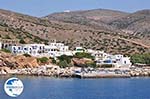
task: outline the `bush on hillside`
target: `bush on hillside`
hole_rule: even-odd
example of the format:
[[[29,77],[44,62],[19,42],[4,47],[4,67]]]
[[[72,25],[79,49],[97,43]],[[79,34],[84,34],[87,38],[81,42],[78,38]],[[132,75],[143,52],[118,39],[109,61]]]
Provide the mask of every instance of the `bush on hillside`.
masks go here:
[[[7,49],[2,49],[1,51],[8,53],[11,53],[11,51]]]
[[[57,63],[59,66],[63,68],[67,67],[71,65],[71,61],[72,57],[64,55],[63,55],[59,57],[58,58],[59,62]]]
[[[43,57],[41,58],[37,58],[37,61],[41,63],[47,63],[49,59],[47,57]]]
[[[22,39],[20,39],[19,43],[22,44],[26,44],[26,42]]]
[[[131,56],[131,61],[133,64],[137,63],[146,64],[150,64],[150,53],[146,53],[144,54],[135,54]]]
[[[89,53],[82,52],[84,53],[79,52],[75,54],[74,57],[77,58],[85,58],[94,59],[94,57]]]
[[[26,53],[22,55],[26,57],[30,57],[32,56]]]

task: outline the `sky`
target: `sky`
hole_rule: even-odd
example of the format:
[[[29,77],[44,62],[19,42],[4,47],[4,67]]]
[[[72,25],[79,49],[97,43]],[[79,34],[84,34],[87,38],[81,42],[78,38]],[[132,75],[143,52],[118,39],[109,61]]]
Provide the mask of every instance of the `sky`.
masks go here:
[[[98,8],[105,9],[109,9],[122,11],[129,12],[134,12],[138,10],[146,9],[150,9],[150,0],[0,0],[0,9],[10,10],[13,11],[29,15],[39,17],[45,16],[52,13],[58,12],[62,12],[68,10],[72,11],[81,10],[100,9]]]

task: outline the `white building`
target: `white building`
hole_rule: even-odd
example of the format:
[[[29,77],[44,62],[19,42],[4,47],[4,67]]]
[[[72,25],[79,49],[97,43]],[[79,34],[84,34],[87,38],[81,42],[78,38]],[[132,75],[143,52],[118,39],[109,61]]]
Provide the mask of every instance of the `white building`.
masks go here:
[[[0,51],[2,48],[2,42],[0,42]]]
[[[76,53],[80,53],[87,52],[85,51],[87,50],[82,47],[76,47],[74,51],[73,52],[74,56]]]
[[[19,44],[19,40],[17,39],[0,39],[1,45],[0,43],[0,48],[3,49],[8,49],[12,46],[15,46]]]
[[[130,62],[130,58],[129,57],[125,57],[122,55],[112,55],[105,53],[102,51],[96,51],[93,53],[92,54],[95,58],[95,60],[97,64],[98,65],[102,65],[107,64],[114,65],[116,67],[129,67],[133,64]]]
[[[58,57],[62,55],[73,56],[73,55],[72,51],[69,50],[69,46],[66,46],[62,43],[50,43],[49,45],[45,46],[46,53],[47,53],[52,57]]]
[[[39,57],[45,57],[43,56],[48,57],[58,57],[62,55],[72,56],[72,54],[73,56],[72,51],[69,51],[69,47],[64,45],[65,44],[59,43],[50,43],[49,45],[41,44],[25,44],[17,46],[12,46],[8,49],[14,54],[26,54],[24,53],[29,54],[32,56]]]
[[[45,46],[44,44],[23,44],[25,45],[13,46],[12,46],[9,48],[13,54],[26,54],[24,53],[29,54],[33,56],[42,56],[44,54],[44,50]]]
[[[111,59],[113,64],[117,67],[130,67],[132,64],[129,57],[125,57],[122,55],[112,55]]]
[[[49,45],[41,44],[30,44],[14,45],[13,42],[16,44],[17,44],[17,42],[12,40],[13,41],[9,40],[11,41],[8,40],[6,40],[2,42],[6,42],[4,44],[0,42],[0,49],[1,49],[3,45],[5,47],[3,48],[8,47],[7,49],[9,49],[12,53],[17,55],[19,54],[23,55],[21,54],[28,54],[32,56],[39,57],[51,57],[55,58],[60,56],[63,55],[72,56],[76,53],[79,52],[83,53],[82,52],[90,53],[90,54],[95,57],[95,62],[96,60],[97,65],[107,64],[111,64],[115,66],[116,67],[130,67],[131,65],[130,59],[129,57],[125,57],[122,55],[114,55],[108,54],[103,51],[97,51],[89,49],[85,49],[82,47],[76,47],[75,51],[70,51],[68,46],[66,46],[62,43],[58,43],[54,42],[53,43],[49,43]],[[9,46],[10,45],[12,46]]]

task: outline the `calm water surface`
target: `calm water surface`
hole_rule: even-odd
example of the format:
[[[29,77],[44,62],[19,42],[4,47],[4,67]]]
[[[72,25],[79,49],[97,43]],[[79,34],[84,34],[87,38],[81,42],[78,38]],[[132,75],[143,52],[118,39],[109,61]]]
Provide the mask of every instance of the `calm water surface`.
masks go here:
[[[3,86],[4,82],[10,77],[0,77],[0,99],[150,99],[150,78],[124,78],[104,79],[66,79],[58,78],[42,77],[20,76],[17,78],[19,78],[23,81],[24,85],[24,90],[22,94],[19,97],[15,98],[11,98],[6,95],[4,91]]]

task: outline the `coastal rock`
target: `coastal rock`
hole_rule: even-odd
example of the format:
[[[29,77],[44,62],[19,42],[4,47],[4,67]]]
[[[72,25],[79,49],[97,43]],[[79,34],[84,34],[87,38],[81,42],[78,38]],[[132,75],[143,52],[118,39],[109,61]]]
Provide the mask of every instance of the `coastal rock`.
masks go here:
[[[22,55],[16,56],[9,53],[5,53],[1,51],[0,52],[0,67],[8,67],[12,69],[19,68],[32,68],[40,66],[39,65],[36,58],[34,57],[26,57]]]
[[[82,67],[86,66],[87,63],[94,62],[90,59],[86,58],[78,59],[80,58],[73,58],[72,60],[75,66],[79,66]]]

